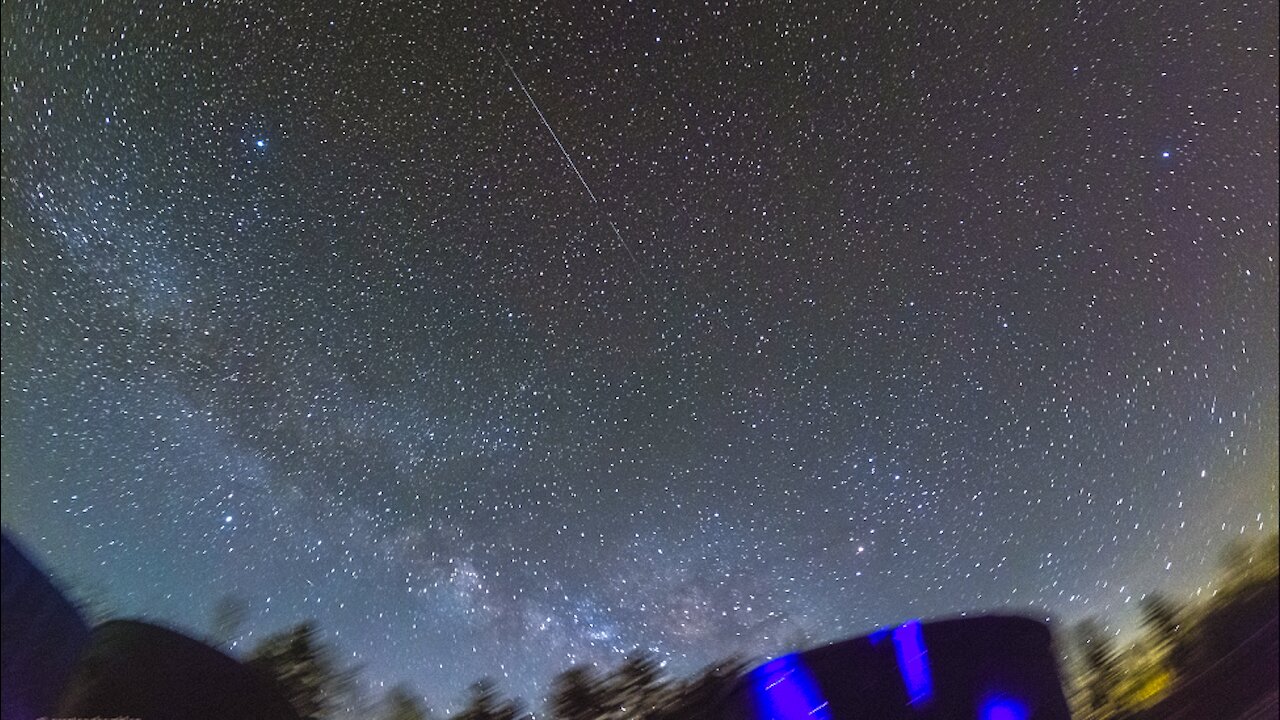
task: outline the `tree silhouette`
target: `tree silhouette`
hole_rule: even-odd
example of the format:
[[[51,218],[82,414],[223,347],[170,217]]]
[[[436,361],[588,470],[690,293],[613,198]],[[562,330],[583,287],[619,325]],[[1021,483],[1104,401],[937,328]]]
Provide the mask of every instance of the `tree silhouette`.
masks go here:
[[[486,678],[475,683],[471,686],[469,700],[464,709],[457,715],[453,716],[452,720],[516,720],[527,717],[518,701],[504,700],[498,692],[493,682]]]
[[[1170,599],[1159,593],[1150,593],[1140,604],[1142,624],[1156,647],[1167,648],[1174,644],[1181,625],[1179,618],[1179,609]]]
[[[74,579],[65,587],[60,589],[79,613],[87,625],[93,627],[116,618],[119,614],[114,604],[111,600],[105,585],[84,579]]]
[[[422,702],[405,685],[397,685],[389,690],[383,698],[380,716],[381,720],[428,720],[429,714]]]
[[[555,720],[596,720],[604,714],[604,691],[601,678],[587,666],[576,666],[560,674],[553,682],[550,703],[551,716]]]
[[[680,683],[668,710],[664,716],[673,720],[709,720],[720,717],[719,713],[724,699],[746,669],[746,663],[737,658],[731,658],[706,668],[694,676]]]
[[[342,699],[349,689],[352,677],[338,669],[331,649],[322,642],[314,623],[304,622],[288,630],[264,639],[249,655],[248,664],[273,678],[281,692],[301,717],[317,719],[330,717],[341,708]]]
[[[1120,678],[1119,656],[1113,636],[1107,633],[1098,620],[1091,618],[1080,622],[1076,629],[1077,640],[1081,649],[1085,673],[1084,679],[1090,706],[1095,716],[1105,717],[1109,715]]]
[[[1253,539],[1239,537],[1230,541],[1220,556],[1220,576],[1223,587],[1229,593],[1247,592],[1257,587],[1259,583],[1269,583],[1276,575],[1280,561],[1276,535],[1272,534],[1266,537]]]
[[[603,705],[616,717],[628,720],[646,720],[656,716],[656,710],[664,690],[658,663],[649,653],[635,652],[627,657],[607,680],[605,684],[607,698]]]
[[[227,649],[240,633],[242,628],[248,617],[248,605],[242,598],[230,595],[224,595],[215,602],[212,612],[210,633],[212,645],[221,649]]]
[[[1247,584],[1250,574],[1253,553],[1251,545],[1245,538],[1234,538],[1229,542],[1220,555],[1220,572],[1224,585],[1228,592],[1237,591]]]

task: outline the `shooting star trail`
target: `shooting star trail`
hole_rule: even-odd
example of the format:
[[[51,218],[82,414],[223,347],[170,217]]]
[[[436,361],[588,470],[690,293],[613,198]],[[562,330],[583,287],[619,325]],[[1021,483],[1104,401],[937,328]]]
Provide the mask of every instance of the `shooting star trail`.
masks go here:
[[[551,136],[565,159],[587,193],[594,206],[611,229],[618,244],[627,254],[635,266],[637,273],[645,282],[649,282],[641,264],[629,245],[624,239],[597,196],[592,190],[543,112],[511,64],[501,48],[495,47],[505,66],[515,80],[530,104],[535,110],[543,125]]]

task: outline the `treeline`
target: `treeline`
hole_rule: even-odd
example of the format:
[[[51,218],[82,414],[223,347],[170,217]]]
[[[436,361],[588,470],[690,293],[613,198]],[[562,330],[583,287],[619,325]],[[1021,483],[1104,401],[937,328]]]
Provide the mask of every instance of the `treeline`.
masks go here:
[[[564,671],[553,680],[545,716],[561,720],[693,720],[712,717],[718,701],[746,669],[746,663],[735,659],[712,665],[688,678],[672,678],[663,673],[660,663],[651,654],[635,652],[607,673],[583,664]],[[305,623],[261,641],[245,658],[247,663],[275,680],[278,689],[302,717],[318,720],[356,717],[389,720],[425,720],[434,717],[420,698],[404,685],[390,689],[381,700],[371,703],[361,697],[355,671],[339,667],[333,648],[322,641],[314,624]],[[449,717],[453,720],[526,720],[533,716],[521,700],[504,698],[490,679],[483,679],[471,685],[463,710]]]
[[[1067,653],[1064,674],[1074,716],[1079,720],[1140,720],[1169,717],[1179,710],[1181,717],[1234,717],[1269,701],[1276,694],[1276,623],[1280,608],[1280,557],[1276,534],[1260,539],[1237,539],[1223,553],[1218,578],[1208,596],[1179,602],[1156,592],[1140,601],[1141,633],[1122,642],[1099,617],[1084,620],[1059,640]]]
[[[1140,601],[1141,632],[1121,639],[1101,618],[1090,618],[1060,633],[1056,640],[1064,658],[1062,666],[1065,689],[1076,720],[1148,720],[1170,716],[1173,708],[1203,708],[1187,717],[1231,717],[1230,707],[1245,712],[1276,693],[1276,624],[1279,611],[1277,538],[1274,534],[1259,540],[1238,539],[1224,551],[1218,577],[1207,596],[1178,601],[1161,594],[1152,594]],[[637,652],[607,671],[584,665],[565,670],[553,679],[541,717],[556,720],[695,720],[714,717],[718,702],[750,666],[744,659],[727,659],[685,678],[670,677],[652,655]],[[313,720],[373,719],[378,720],[442,720],[408,685],[399,685],[372,699],[359,681],[359,669],[344,666],[313,622],[306,622],[261,640],[240,658],[271,679],[301,717]],[[505,697],[492,680],[482,678],[469,688],[463,710],[448,716],[449,720],[528,720],[532,709],[521,700]],[[249,614],[243,602],[225,597],[215,605],[209,643],[227,650]]]

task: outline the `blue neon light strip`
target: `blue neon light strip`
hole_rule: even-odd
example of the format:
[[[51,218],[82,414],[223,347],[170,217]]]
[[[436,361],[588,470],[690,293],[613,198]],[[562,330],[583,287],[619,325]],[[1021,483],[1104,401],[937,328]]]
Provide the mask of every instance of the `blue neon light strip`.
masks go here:
[[[758,720],[830,720],[828,704],[798,656],[794,654],[775,659],[755,671],[753,681],[756,691]]]
[[[1026,705],[1017,699],[1009,696],[995,696],[984,699],[979,710],[979,720],[1027,720],[1029,715]]]
[[[906,688],[910,706],[917,707],[927,705],[933,698],[933,682],[920,620],[912,620],[894,629],[892,635],[898,666]]]

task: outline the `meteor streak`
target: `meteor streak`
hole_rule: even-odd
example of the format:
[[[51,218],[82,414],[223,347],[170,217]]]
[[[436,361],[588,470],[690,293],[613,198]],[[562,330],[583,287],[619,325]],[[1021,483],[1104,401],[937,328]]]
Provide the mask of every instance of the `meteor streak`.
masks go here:
[[[528,101],[533,108],[565,159],[587,193],[593,205],[610,228],[618,244],[626,253],[635,265],[636,271],[645,282],[649,282],[637,257],[623,237],[615,224],[577,166],[545,115],[511,64],[501,48],[496,48],[505,66],[516,81]]]

